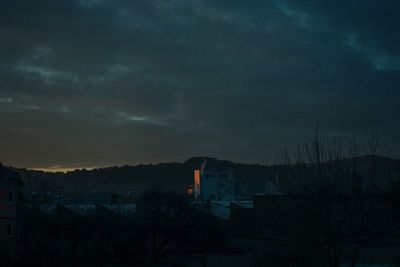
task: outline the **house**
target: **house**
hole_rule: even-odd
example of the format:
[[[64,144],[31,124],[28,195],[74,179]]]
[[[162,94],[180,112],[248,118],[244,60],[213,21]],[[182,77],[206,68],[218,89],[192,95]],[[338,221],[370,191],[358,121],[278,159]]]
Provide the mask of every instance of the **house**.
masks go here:
[[[217,201],[229,201],[235,199],[234,188],[234,175],[231,170],[215,169],[204,169],[200,170],[195,170],[194,175],[194,193],[195,199],[206,201],[216,200]]]
[[[19,233],[19,225],[17,219],[20,204],[24,202],[25,198],[23,192],[24,183],[19,175],[0,164],[0,248],[1,258],[16,258],[16,252],[17,240]]]
[[[102,264],[143,264],[145,260],[145,233],[137,221],[135,204],[45,204],[43,205],[23,205],[19,218],[20,222],[20,233],[18,241],[18,261],[23,262],[38,263],[49,266],[56,266],[63,262],[72,262],[78,266],[84,263],[91,263],[93,267]]]

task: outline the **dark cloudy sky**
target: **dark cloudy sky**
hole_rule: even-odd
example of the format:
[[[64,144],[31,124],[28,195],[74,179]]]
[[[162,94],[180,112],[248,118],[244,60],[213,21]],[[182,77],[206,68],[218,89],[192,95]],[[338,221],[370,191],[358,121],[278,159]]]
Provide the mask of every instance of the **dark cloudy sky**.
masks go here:
[[[281,0],[225,0],[0,0],[0,160],[9,165],[34,168],[60,167],[88,167],[166,161],[182,161],[192,156],[206,155],[243,162],[261,162],[268,158],[272,161],[285,145],[293,148],[312,132],[318,120],[326,132],[344,137],[373,132],[394,150],[400,143],[400,15],[400,0],[285,1]]]

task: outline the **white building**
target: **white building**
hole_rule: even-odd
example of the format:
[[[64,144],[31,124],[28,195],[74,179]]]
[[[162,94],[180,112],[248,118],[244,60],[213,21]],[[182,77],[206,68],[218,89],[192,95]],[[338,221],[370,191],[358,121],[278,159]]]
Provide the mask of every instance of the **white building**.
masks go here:
[[[194,195],[195,199],[206,201],[232,201],[235,199],[234,188],[234,175],[232,171],[226,170],[207,170],[203,167],[202,170],[195,170],[194,175]]]

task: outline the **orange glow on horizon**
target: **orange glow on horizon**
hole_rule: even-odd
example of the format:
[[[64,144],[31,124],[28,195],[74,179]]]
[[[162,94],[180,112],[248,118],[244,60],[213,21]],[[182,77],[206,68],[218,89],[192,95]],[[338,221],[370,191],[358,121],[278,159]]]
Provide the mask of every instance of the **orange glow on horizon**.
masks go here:
[[[39,168],[29,168],[30,170],[48,172],[55,173],[59,172],[64,173],[72,172],[76,170],[83,170],[81,169],[92,170],[97,168],[99,167],[69,167],[53,166],[55,167]]]

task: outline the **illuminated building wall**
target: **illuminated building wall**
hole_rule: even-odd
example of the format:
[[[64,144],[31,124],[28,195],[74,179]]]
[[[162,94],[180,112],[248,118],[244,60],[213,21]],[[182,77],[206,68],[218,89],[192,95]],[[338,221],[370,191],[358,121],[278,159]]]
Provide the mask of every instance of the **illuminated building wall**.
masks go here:
[[[200,198],[201,182],[201,175],[200,170],[195,170],[194,173],[194,197],[195,199],[199,199]]]

